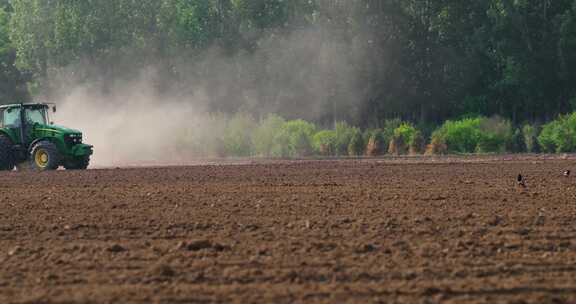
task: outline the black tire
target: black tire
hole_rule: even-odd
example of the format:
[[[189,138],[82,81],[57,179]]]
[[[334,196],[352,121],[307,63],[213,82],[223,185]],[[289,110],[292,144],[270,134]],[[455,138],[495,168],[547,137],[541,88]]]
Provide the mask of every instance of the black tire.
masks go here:
[[[10,139],[4,135],[0,135],[0,171],[10,171],[14,169],[14,158],[12,148],[12,143]]]
[[[39,171],[56,170],[59,166],[61,162],[61,157],[58,151],[56,146],[52,143],[48,141],[41,141],[32,148],[30,161],[31,167]]]
[[[85,170],[89,166],[90,158],[89,156],[85,156],[73,160],[67,161],[64,164],[64,168],[67,170]]]

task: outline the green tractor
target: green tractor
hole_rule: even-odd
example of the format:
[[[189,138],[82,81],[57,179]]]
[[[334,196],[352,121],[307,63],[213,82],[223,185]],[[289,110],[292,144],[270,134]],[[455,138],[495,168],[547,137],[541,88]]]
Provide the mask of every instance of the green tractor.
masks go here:
[[[82,133],[76,130],[54,125],[49,120],[50,107],[56,113],[56,105],[43,103],[33,103],[29,104],[13,104],[0,106],[0,171],[28,168],[33,168],[40,171],[54,170],[61,166],[67,169],[74,169],[79,170],[87,168],[93,151],[92,146],[82,143]]]

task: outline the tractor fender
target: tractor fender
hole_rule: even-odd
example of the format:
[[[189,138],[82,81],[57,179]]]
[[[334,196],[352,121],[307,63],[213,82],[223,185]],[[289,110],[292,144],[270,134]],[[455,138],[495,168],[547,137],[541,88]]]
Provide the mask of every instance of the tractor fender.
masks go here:
[[[42,141],[47,141],[52,142],[51,138],[45,137],[41,138],[38,138],[31,142],[28,148],[28,153],[32,153],[32,150],[36,144]]]

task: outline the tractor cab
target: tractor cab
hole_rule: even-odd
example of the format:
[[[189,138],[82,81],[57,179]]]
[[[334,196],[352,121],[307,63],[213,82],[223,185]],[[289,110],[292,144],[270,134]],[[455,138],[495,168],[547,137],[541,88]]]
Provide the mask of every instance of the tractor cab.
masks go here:
[[[50,109],[56,113],[56,105],[44,103],[33,103],[31,104],[16,104],[0,106],[0,170],[9,170],[27,163],[39,170],[47,170],[56,169],[61,165],[68,169],[86,169],[92,152],[92,146],[82,143],[82,133],[76,130],[54,125],[50,120]]]
[[[35,123],[44,124],[48,124],[48,105],[42,105],[38,104],[36,105],[32,105],[9,107],[4,107],[0,108],[0,121],[3,126],[10,127],[14,127],[19,128],[22,122],[21,115],[24,114],[24,122],[28,125],[32,125]]]
[[[45,124],[49,124],[48,111],[48,105],[36,104],[34,105],[26,105],[22,107],[10,107],[0,110],[2,113],[2,123],[8,126],[15,126],[20,127],[21,121],[21,116],[23,111],[24,121],[27,125],[33,125],[34,123]]]
[[[49,125],[49,116],[48,112],[49,106],[48,104],[31,104],[29,105],[0,106],[0,127],[14,131],[17,138],[18,143],[26,142],[27,133],[34,128],[35,125]],[[55,112],[55,105],[53,108]],[[23,139],[23,135],[25,135]]]

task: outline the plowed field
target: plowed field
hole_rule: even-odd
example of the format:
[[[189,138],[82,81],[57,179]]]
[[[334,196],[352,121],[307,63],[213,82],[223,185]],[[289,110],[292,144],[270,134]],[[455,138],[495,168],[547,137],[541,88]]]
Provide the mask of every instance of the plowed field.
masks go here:
[[[198,302],[271,303],[305,302],[458,303],[575,303],[576,297],[576,176],[564,177],[563,171],[570,168],[576,175],[576,162],[567,160],[545,160],[532,158],[504,160],[407,161],[357,160],[295,161],[154,168],[104,169],[87,171],[25,172],[0,172],[0,303],[194,303]],[[515,184],[518,172],[526,176],[526,189]]]

